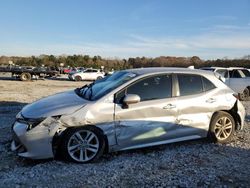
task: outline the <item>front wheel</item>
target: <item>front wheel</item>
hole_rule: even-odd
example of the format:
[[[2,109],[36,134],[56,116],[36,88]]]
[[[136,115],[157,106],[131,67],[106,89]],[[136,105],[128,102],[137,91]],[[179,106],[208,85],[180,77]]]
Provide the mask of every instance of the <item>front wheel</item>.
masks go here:
[[[235,122],[233,118],[229,113],[225,112],[217,112],[212,118],[210,125],[209,136],[212,140],[212,141],[220,143],[225,143],[229,142],[232,138],[235,130]]]
[[[81,81],[83,79],[79,76],[76,76],[75,79],[75,81]]]
[[[98,76],[96,80],[100,80],[104,77],[99,76]]]
[[[105,143],[104,138],[102,132],[97,129],[97,128],[89,126],[84,127],[71,129],[67,131],[65,137],[63,138],[62,145],[61,149],[62,153],[66,159],[79,163],[87,163],[93,161],[97,159],[103,154],[105,146]]]

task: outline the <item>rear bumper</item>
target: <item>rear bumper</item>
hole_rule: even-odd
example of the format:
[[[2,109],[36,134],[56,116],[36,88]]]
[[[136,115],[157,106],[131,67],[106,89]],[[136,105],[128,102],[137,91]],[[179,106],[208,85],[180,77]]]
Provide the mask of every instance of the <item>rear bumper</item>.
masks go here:
[[[240,119],[240,125],[239,130],[242,130],[244,126],[244,123],[246,114],[245,109],[243,105],[240,101],[237,101],[237,110],[238,108],[237,114],[239,115]]]

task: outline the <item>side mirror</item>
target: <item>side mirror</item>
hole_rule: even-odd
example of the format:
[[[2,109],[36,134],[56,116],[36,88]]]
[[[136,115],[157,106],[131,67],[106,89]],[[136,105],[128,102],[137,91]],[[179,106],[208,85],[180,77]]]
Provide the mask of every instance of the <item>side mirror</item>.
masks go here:
[[[134,104],[140,102],[140,97],[138,95],[134,94],[127,94],[123,100],[123,102],[125,105]]]

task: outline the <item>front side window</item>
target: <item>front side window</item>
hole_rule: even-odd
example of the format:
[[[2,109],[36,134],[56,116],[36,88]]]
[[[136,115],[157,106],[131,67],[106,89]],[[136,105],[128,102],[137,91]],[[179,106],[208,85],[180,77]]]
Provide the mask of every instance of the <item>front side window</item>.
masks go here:
[[[84,72],[89,73],[93,71],[89,69]]]
[[[157,76],[153,76],[142,79],[134,83],[121,91],[116,95],[116,101],[117,103],[121,103],[123,97],[127,94],[135,94],[141,97],[141,101],[145,101],[152,100],[168,98],[172,96],[172,79],[171,75],[155,75]]]
[[[216,73],[217,73],[224,77],[224,78],[228,78],[228,71],[225,69],[218,69],[217,71],[216,69]],[[231,76],[230,75],[230,77],[231,77]]]
[[[198,94],[203,92],[203,86],[201,76],[197,75],[179,74],[178,76],[178,80],[179,86],[180,96],[184,96],[189,95]]]
[[[241,78],[245,76],[243,76],[241,76],[244,75],[242,72],[242,75],[241,74],[241,72],[237,71],[239,70],[232,70],[234,71],[230,71],[230,77],[233,78]]]

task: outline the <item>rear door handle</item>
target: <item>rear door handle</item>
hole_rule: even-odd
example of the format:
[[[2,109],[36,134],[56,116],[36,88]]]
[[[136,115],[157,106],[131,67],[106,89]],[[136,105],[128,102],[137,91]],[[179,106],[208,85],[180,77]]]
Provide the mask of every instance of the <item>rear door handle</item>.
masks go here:
[[[163,109],[169,110],[170,109],[176,108],[176,106],[171,104],[167,104],[169,105],[163,107]]]
[[[216,102],[216,99],[212,98],[208,98],[210,99],[206,100],[207,103],[212,103]]]

